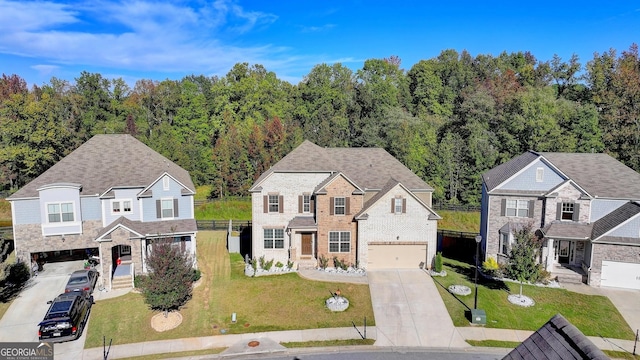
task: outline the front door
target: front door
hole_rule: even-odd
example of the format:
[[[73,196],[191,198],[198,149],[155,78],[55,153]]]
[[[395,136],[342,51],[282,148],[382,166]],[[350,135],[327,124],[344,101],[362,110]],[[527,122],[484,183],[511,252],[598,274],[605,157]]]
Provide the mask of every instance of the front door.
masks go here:
[[[311,256],[313,255],[312,248],[312,235],[310,234],[302,234],[302,244],[301,255],[306,256]]]
[[[570,262],[570,258],[571,242],[566,240],[561,240],[559,241],[558,250],[558,262],[561,264],[567,264]]]

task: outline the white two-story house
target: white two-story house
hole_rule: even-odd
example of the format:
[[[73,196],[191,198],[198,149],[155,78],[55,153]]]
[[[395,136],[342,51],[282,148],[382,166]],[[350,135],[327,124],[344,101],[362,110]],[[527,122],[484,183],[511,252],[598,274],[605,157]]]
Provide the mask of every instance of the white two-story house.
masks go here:
[[[530,225],[542,242],[541,262],[547,271],[560,276],[568,270],[577,273],[583,281],[593,286],[605,286],[640,289],[640,174],[608,155],[587,153],[541,153],[529,151],[483,174],[481,225],[481,233],[485,258],[494,257],[501,263],[506,262],[514,237],[514,233],[524,225]]]
[[[194,217],[194,201],[195,188],[188,172],[129,135],[96,135],[8,198],[11,203],[15,248],[18,259],[27,262],[49,262],[87,259],[88,256],[98,256],[100,260],[100,274],[105,287],[110,287],[113,275],[127,277],[146,272],[146,258],[154,241],[169,239],[193,257],[195,266],[196,238],[197,229]]]
[[[437,220],[441,218],[431,209],[432,188],[382,148],[324,148],[305,141],[258,178],[250,190],[252,197],[252,255],[256,258],[263,256],[285,264],[290,261],[300,268],[312,268],[320,265],[320,258],[328,259],[331,267],[335,258],[350,265],[366,269],[432,267],[436,250]]]

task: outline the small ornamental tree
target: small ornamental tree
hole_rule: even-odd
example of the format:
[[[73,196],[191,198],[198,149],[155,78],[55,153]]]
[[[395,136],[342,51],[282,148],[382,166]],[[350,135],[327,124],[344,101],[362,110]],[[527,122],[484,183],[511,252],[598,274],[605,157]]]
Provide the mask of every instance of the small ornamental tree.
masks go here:
[[[507,277],[516,280],[520,282],[520,296],[522,296],[522,282],[534,281],[538,279],[542,270],[541,266],[537,261],[540,249],[539,239],[531,232],[531,225],[524,226],[514,234],[515,240],[509,253],[508,263],[506,269],[506,273]]]
[[[164,311],[166,316],[168,311],[179,309],[182,306],[191,298],[193,277],[192,262],[188,254],[172,244],[170,238],[153,243],[151,254],[147,257],[147,265],[150,271],[147,280],[144,284],[143,293],[146,302],[151,309]]]
[[[435,260],[435,272],[440,273],[442,272],[443,263],[442,252],[437,252]]]

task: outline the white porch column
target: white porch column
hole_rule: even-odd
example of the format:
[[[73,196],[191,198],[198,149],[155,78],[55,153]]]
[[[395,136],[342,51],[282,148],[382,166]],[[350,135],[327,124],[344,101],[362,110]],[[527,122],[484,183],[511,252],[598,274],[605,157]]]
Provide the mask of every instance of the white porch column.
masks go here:
[[[554,248],[554,240],[552,239],[547,239],[547,250],[546,259],[545,270],[549,272],[551,272],[553,268],[554,260],[555,249]]]

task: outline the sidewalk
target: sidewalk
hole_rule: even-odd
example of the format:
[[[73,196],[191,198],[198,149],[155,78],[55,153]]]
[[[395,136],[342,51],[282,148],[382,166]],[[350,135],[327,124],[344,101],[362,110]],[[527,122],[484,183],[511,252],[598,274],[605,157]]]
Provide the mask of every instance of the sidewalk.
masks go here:
[[[167,340],[111,346],[109,355],[110,359],[188,351],[221,348],[227,348],[215,357],[220,358],[237,355],[283,353],[290,350],[279,344],[282,342],[294,342],[361,339],[360,335],[353,327],[339,328],[299,330],[222,335]],[[531,335],[533,331],[486,328],[479,326],[470,327],[455,327],[463,340],[497,340],[521,342]],[[361,276],[332,274],[314,270],[303,270],[298,273],[303,277],[312,280],[335,282],[346,282],[360,284],[368,284],[369,280],[367,276]],[[610,339],[595,337],[587,337],[602,350],[624,351],[633,352],[634,342],[630,340]],[[103,348],[92,348],[83,350],[82,360],[103,359]],[[114,290],[114,291],[94,293],[97,301],[126,294],[129,290]],[[378,339],[378,327],[373,326],[366,329],[366,338],[371,339]],[[470,346],[463,348],[469,351],[482,351],[487,348]],[[248,346],[253,341],[259,342],[256,346]],[[601,290],[581,289],[595,291],[602,295]],[[418,343],[417,347],[430,347]],[[505,354],[512,349],[503,349]],[[358,330],[363,331],[363,327],[359,326]],[[377,343],[377,347],[384,347]]]

